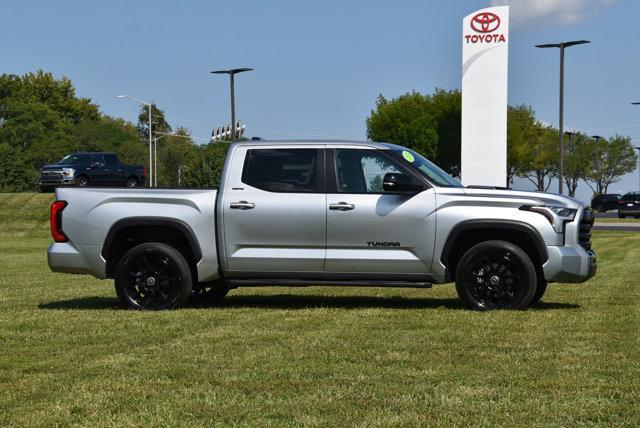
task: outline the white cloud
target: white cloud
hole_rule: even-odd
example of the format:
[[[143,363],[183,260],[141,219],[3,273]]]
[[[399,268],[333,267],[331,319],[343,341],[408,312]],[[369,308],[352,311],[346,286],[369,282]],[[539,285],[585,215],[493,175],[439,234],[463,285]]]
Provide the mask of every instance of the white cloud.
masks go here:
[[[510,5],[510,16],[513,23],[519,26],[527,26],[531,24],[569,25],[580,22],[588,18],[597,12],[600,8],[610,5],[617,0],[491,0],[491,4],[494,6]]]

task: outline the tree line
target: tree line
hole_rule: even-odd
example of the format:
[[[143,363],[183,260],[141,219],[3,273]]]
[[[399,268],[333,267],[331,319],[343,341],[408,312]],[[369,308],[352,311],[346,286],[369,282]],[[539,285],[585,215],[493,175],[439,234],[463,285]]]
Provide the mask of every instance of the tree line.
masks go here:
[[[148,106],[142,107],[136,124],[104,114],[91,99],[77,96],[71,81],[65,77],[55,78],[52,74],[41,71],[20,75],[0,74],[0,192],[36,191],[39,170],[43,165],[54,163],[69,153],[81,151],[100,151],[116,153],[124,163],[148,165]],[[411,92],[390,100],[380,95],[366,122],[367,135],[370,140],[384,141],[409,147],[423,154],[454,175],[460,174],[461,91],[437,89],[431,94]],[[152,104],[152,131],[157,144],[157,170],[158,185],[164,187],[218,187],[228,143],[222,142],[199,145],[194,142],[187,127],[173,129],[165,119],[164,110]],[[558,177],[558,134],[556,129],[540,122],[529,105],[508,107],[508,177],[510,184],[516,175],[527,179],[542,191],[548,190],[552,179]],[[584,181],[596,193],[606,193],[610,185],[635,168],[637,159],[629,137],[595,138],[577,132],[566,138],[564,162],[565,181],[571,195],[575,194],[579,181]]]

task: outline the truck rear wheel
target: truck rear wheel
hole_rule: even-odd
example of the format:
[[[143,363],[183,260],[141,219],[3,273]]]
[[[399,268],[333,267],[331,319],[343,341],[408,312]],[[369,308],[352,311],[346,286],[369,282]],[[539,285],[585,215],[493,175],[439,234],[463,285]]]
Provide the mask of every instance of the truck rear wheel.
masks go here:
[[[159,310],[176,308],[184,304],[192,293],[192,279],[190,267],[181,253],[171,246],[160,243],[146,243],[137,246],[128,251],[117,264],[115,275],[115,286],[118,297],[123,305],[131,309],[144,310]]]
[[[456,289],[459,296],[467,307],[477,310],[508,309],[525,309],[530,305],[537,288],[537,277],[535,268],[531,260],[523,250],[509,242],[501,241],[488,241],[477,244],[464,253],[459,262],[456,271]]]
[[[138,182],[137,181],[134,177],[131,177],[127,179],[126,183],[126,187],[136,187],[138,186]]]

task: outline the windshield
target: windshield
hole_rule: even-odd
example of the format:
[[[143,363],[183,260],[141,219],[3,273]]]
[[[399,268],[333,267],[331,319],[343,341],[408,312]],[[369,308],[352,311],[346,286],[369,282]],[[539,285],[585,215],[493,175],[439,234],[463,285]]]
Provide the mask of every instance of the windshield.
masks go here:
[[[421,174],[431,182],[442,187],[463,187],[459,181],[445,172],[433,163],[416,152],[409,149],[403,148],[401,149],[392,149],[392,151],[398,159],[399,159],[404,163],[409,164],[416,168]]]
[[[70,154],[61,159],[57,164],[60,165],[76,165],[89,164],[90,160],[89,155],[85,154]]]

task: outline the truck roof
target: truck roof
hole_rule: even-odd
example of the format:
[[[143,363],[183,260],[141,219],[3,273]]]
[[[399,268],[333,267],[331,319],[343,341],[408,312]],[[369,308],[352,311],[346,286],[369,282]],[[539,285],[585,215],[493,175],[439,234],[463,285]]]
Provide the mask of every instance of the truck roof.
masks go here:
[[[247,145],[254,146],[285,145],[316,145],[320,144],[329,145],[344,145],[357,146],[359,145],[370,148],[387,149],[394,147],[393,145],[385,143],[368,141],[354,140],[249,140],[247,141],[242,141],[233,143],[233,146],[243,146]]]

